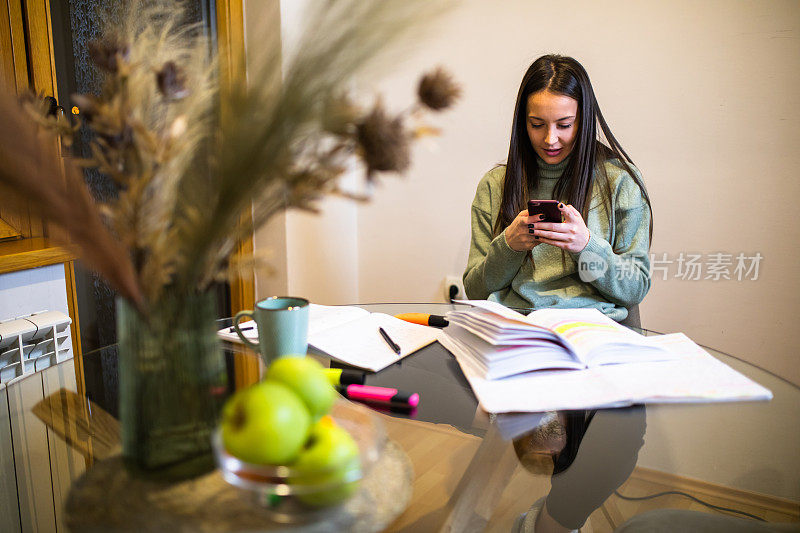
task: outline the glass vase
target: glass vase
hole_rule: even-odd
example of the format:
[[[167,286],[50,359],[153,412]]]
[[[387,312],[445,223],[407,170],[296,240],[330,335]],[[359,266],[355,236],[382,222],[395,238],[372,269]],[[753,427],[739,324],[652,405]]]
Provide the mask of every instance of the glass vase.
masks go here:
[[[225,395],[227,382],[224,362],[215,327],[215,299],[213,293],[179,295],[170,295],[162,298],[142,315],[124,299],[117,298],[117,325],[119,348],[119,409],[124,457],[130,469],[149,476],[175,480],[199,475],[214,468],[211,439]]]

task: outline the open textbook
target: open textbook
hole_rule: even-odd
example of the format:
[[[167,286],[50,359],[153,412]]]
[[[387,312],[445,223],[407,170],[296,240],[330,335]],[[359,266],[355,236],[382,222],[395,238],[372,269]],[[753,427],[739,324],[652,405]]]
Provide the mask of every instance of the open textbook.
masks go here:
[[[309,345],[347,364],[372,371],[378,371],[396,362],[402,358],[436,341],[438,331],[434,328],[406,322],[387,314],[369,312],[357,306],[327,306],[310,303],[308,341]],[[251,340],[257,343],[258,335],[257,327],[254,321],[240,323],[240,328],[253,328],[242,332]],[[401,351],[398,355],[380,335],[378,327],[383,328],[394,342],[400,347]],[[234,342],[240,342],[237,333],[226,328],[217,333],[221,338]]]
[[[714,358],[682,333],[645,337],[613,323],[604,338],[587,332],[596,330],[591,314],[578,310],[544,310],[556,313],[534,312],[526,317],[493,302],[469,301],[485,313],[493,313],[506,320],[535,326],[535,337],[551,343],[548,351],[541,344],[531,343],[532,350],[529,358],[556,362],[518,364],[518,370],[507,373],[501,378],[490,378],[488,370],[491,366],[466,347],[470,343],[457,340],[467,330],[453,323],[453,314],[447,315],[452,324],[440,333],[439,342],[454,355],[483,409],[491,413],[526,412],[625,406],[640,403],[726,401],[771,399],[771,392]],[[493,337],[516,343],[523,342],[527,337],[517,330]],[[631,334],[620,332],[624,342],[613,333],[618,327]],[[474,334],[480,340],[494,346],[487,338]],[[558,334],[548,337],[547,332]]]
[[[602,365],[634,362],[667,360],[677,358],[676,354],[664,349],[652,340],[618,324],[595,309],[542,309],[525,316],[498,303],[487,301],[465,301],[475,307],[448,313],[447,318],[452,325],[443,331],[450,343],[457,346],[462,356],[470,359],[478,375],[488,379],[496,379],[534,370],[553,369],[584,369]]]

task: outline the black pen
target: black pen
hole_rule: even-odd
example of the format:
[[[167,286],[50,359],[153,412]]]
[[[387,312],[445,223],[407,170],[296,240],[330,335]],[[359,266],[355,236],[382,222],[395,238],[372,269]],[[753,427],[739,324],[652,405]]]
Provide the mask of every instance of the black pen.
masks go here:
[[[241,331],[245,331],[254,329],[254,327],[243,327],[239,328]],[[229,330],[230,333],[232,333],[236,331],[237,330],[233,327],[232,326]]]
[[[401,350],[400,346],[393,341],[382,327],[379,327],[379,331],[381,335],[386,342],[394,352],[400,356]]]

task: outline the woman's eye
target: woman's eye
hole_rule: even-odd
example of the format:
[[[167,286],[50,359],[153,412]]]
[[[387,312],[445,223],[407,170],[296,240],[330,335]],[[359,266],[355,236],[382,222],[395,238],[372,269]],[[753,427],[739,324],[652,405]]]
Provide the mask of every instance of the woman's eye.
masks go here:
[[[571,125],[573,124],[559,124],[558,127],[560,129],[567,129],[573,126]]]
[[[539,128],[543,126],[543,124],[535,124],[531,123],[530,126],[535,129],[535,128]]]

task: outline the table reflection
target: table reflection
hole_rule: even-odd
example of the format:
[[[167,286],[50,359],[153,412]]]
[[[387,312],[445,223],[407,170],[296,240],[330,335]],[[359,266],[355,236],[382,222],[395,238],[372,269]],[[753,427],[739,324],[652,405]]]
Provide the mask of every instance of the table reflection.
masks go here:
[[[597,411],[563,411],[543,414],[537,424],[525,433],[513,439],[513,447],[521,465],[535,475],[552,474],[550,492],[537,505],[540,523],[552,520],[564,528],[571,530],[582,527],[591,514],[603,504],[628,478],[636,465],[639,451],[643,446],[646,427],[646,411],[643,406]],[[533,512],[517,521],[517,531],[532,531],[537,513]],[[498,425],[508,424],[516,415],[497,416]]]

